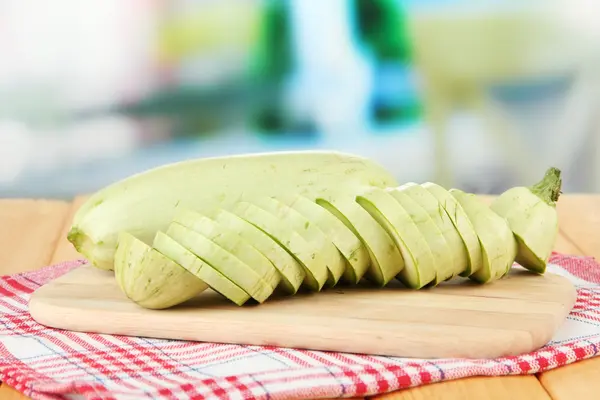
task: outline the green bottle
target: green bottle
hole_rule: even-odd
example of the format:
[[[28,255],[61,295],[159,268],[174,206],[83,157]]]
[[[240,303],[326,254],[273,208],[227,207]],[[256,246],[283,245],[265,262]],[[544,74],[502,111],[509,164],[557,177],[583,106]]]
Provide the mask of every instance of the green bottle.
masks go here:
[[[284,93],[282,89],[285,80],[293,65],[289,20],[288,12],[289,6],[287,1],[277,0],[265,0],[264,5],[264,11],[259,42],[253,61],[251,77],[260,89],[268,92],[267,98],[270,99],[253,112],[250,124],[254,128],[266,134],[278,133],[289,128],[285,116],[286,112],[282,108]]]
[[[406,11],[399,0],[354,0],[356,12],[355,22],[359,39],[370,51],[373,56],[375,64],[374,91],[372,99],[372,117],[378,124],[391,123],[410,123],[421,116],[421,107],[413,78],[413,69],[411,49],[407,30]]]

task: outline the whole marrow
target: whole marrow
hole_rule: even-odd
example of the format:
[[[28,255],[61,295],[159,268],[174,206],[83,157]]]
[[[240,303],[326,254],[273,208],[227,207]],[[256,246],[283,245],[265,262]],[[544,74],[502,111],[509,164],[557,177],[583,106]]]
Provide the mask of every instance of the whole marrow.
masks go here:
[[[144,308],[163,309],[185,302],[210,288],[241,307],[250,300],[262,303],[278,293],[292,296],[302,290],[317,292],[345,283],[353,285],[366,281],[382,288],[397,279],[410,289],[431,289],[447,280],[462,277],[481,284],[490,284],[508,274],[515,261],[532,272],[543,274],[557,235],[558,221],[556,206],[561,186],[560,171],[551,167],[540,182],[530,187],[514,187],[504,192],[489,206],[476,195],[456,188],[446,189],[432,182],[398,184],[386,170],[364,158],[333,152],[284,152],[189,161],[151,170],[116,183],[94,194],[77,214],[67,239],[96,267],[114,271],[119,286],[127,297]]]

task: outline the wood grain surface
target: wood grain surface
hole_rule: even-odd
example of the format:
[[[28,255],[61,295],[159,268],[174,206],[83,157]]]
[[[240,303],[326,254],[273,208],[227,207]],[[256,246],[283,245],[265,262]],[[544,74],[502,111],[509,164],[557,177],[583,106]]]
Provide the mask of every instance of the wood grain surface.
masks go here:
[[[1,200],[0,207],[0,273],[4,274],[34,270],[50,263],[62,228],[70,208],[70,203],[58,201],[34,200]]]
[[[523,399],[540,400],[549,398],[560,400],[592,399],[600,392],[600,357],[576,363],[535,376],[497,377],[480,377],[466,378],[409,389],[373,397],[379,400],[400,399],[404,400],[429,399],[459,400],[482,399]],[[74,206],[67,203],[38,200],[0,200],[0,273],[9,274],[39,268],[48,264],[80,258],[64,238],[65,226],[71,223],[72,211],[78,207],[84,197],[80,197]],[[560,234],[554,249],[561,253],[592,256],[600,260],[600,225],[597,218],[600,213],[600,195],[564,194],[559,203]],[[27,399],[3,384],[0,389],[0,399]]]
[[[550,396],[534,376],[512,376],[499,378],[479,377],[467,378],[431,384],[417,388],[400,391],[375,397],[379,400],[493,400],[551,400]]]

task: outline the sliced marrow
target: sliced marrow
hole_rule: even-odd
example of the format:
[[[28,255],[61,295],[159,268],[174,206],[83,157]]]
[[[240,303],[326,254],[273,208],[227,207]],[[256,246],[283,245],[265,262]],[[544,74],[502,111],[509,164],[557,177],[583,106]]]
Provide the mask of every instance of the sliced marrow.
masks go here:
[[[182,225],[201,234],[215,243],[236,257],[246,265],[253,269],[258,276],[274,290],[277,288],[281,280],[281,276],[279,272],[268,259],[245,239],[235,231],[228,228],[211,219],[206,216],[194,211],[186,210],[183,209],[178,211],[174,217],[173,221]]]
[[[306,241],[310,243],[327,267],[328,271],[327,285],[330,287],[335,286],[344,273],[346,265],[345,260],[340,252],[334,245],[329,237],[325,235],[318,225],[297,211],[278,199],[273,197],[258,197],[252,201],[252,204],[272,214],[279,220],[281,225],[285,225],[304,237]]]
[[[398,274],[398,279],[406,286],[413,289],[420,289],[434,280],[436,276],[435,264],[432,253],[424,236],[413,219],[402,203],[395,198],[390,191],[378,188],[370,188],[357,197],[357,202],[367,210],[389,234],[394,240],[397,247],[399,248],[404,261],[404,267]]]
[[[203,235],[176,222],[172,222],[165,233],[193,253],[207,264],[241,288],[260,304],[266,301],[274,291],[273,287],[264,281],[253,269],[231,253]]]
[[[357,202],[355,196],[337,196],[333,198],[318,198],[316,202],[341,220],[364,244],[370,256],[369,268],[365,272],[364,277],[378,286],[386,286],[404,267],[404,261],[400,252],[393,240],[385,229],[362,207]],[[362,278],[358,275],[357,279]]]
[[[396,190],[400,192],[404,192],[422,207],[424,208],[440,231],[451,253],[451,257],[448,262],[451,269],[450,278],[453,278],[463,273],[467,269],[468,263],[467,251],[464,243],[456,228],[438,200],[428,191],[418,184],[412,182],[399,186]]]
[[[487,283],[499,279],[508,273],[512,266],[515,260],[517,252],[517,243],[513,234],[506,220],[497,214],[486,204],[474,194],[466,193],[457,189],[451,189],[449,192],[453,195],[462,206],[472,223],[481,244],[483,260],[483,264],[481,269],[469,276],[470,279],[480,283]]]
[[[465,211],[458,201],[444,188],[437,184],[431,182],[427,182],[421,185],[436,198],[456,228],[462,239],[467,251],[467,268],[459,275],[463,277],[467,277],[478,271],[483,266],[483,256],[480,242],[474,227]]]
[[[302,214],[318,226],[323,232],[333,243],[346,260],[346,266],[343,276],[343,280],[349,283],[357,284],[369,266],[370,260],[369,254],[365,246],[354,232],[339,219],[315,202],[302,195],[283,197],[282,201]]]
[[[121,232],[118,236],[117,248],[115,252],[115,275],[118,285],[128,298],[142,307],[150,309],[162,309],[171,307],[189,300],[208,288],[206,283],[198,279],[176,262],[128,232]]]
[[[312,291],[321,291],[328,278],[328,270],[324,261],[318,251],[318,247],[310,243],[303,237],[288,226],[284,224],[276,217],[270,213],[248,202],[240,201],[229,211],[235,214],[256,226],[271,237],[291,255],[295,258],[304,269],[306,274],[303,284],[304,287]]]
[[[208,265],[194,254],[162,231],[158,231],[153,242],[153,247],[172,260],[187,270],[194,276],[206,284],[213,290],[236,304],[240,306],[246,303],[251,297],[242,289],[224,276],[215,269]]]
[[[215,214],[214,219],[224,226],[237,232],[240,236],[244,238],[271,261],[274,266],[281,273],[281,286],[286,293],[295,295],[302,284],[306,276],[305,270],[298,262],[298,261],[262,230],[240,217],[226,210],[220,210]]]

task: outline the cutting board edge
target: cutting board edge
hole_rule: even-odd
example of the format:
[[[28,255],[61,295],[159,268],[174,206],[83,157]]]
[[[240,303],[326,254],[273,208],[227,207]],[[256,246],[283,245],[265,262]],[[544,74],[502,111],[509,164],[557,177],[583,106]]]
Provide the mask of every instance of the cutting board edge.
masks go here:
[[[347,353],[402,357],[414,357],[430,359],[451,357],[480,358],[493,358],[505,356],[514,356],[539,349],[548,343],[566,319],[576,301],[577,293],[575,286],[566,277],[556,274],[551,275],[569,284],[570,297],[563,304],[563,312],[556,316],[556,323],[552,332],[537,340],[534,339],[533,332],[527,331],[531,338],[532,344],[527,348],[512,352],[504,349],[508,346],[497,346],[486,352],[481,352],[475,357],[467,351],[438,351],[436,355],[417,353],[409,354],[405,351],[400,352],[392,350],[380,351],[372,350],[373,346],[369,346],[357,348],[356,344],[352,345],[353,349],[346,348],[339,342],[332,346],[312,346],[308,347],[300,345],[293,346],[281,345],[275,340],[260,341],[256,340],[209,340],[182,334],[158,335],[146,330],[138,330],[136,334],[132,334],[125,329],[119,329],[102,327],[91,324],[88,329],[83,330],[74,324],[67,321],[70,308],[38,301],[39,294],[44,292],[45,287],[64,278],[68,278],[67,274],[81,272],[76,270],[86,268],[85,264],[53,280],[40,287],[31,295],[28,306],[30,314],[35,321],[45,326],[57,329],[82,332],[144,337],[169,340],[187,340],[203,342],[252,345],[275,346],[300,349],[328,351],[338,351]],[[149,310],[141,309],[145,312],[158,313],[162,310]],[[55,320],[59,316],[59,323]],[[52,315],[51,319],[46,317]]]
[[[137,334],[131,334],[125,329],[112,329],[105,326],[101,327],[101,323],[88,325],[88,329],[83,330],[75,324],[66,322],[73,317],[67,317],[60,306],[44,304],[45,311],[52,311],[55,317],[51,319],[46,319],[43,313],[36,313],[36,301],[31,301],[30,306],[32,318],[42,325],[56,329],[84,333],[90,333],[169,340],[194,341],[194,342],[275,347],[315,351],[337,352],[362,355],[415,358],[429,359],[452,358],[468,358],[472,359],[491,358],[510,356],[515,356],[537,350],[547,344],[550,339],[544,342],[534,343],[531,332],[521,331],[523,337],[521,342],[522,348],[515,351],[510,351],[511,346],[507,343],[501,346],[486,346],[481,343],[461,347],[449,346],[443,350],[431,351],[429,353],[412,350],[408,351],[398,351],[390,349],[379,351],[373,349],[381,347],[371,345],[365,346],[358,345],[354,343],[349,347],[344,346],[345,340],[332,341],[336,345],[322,346],[313,344],[309,346],[300,344],[294,345],[281,345],[276,339],[268,340],[245,340],[239,338],[235,340],[210,340],[191,335],[173,334],[168,336],[153,334],[149,330],[139,329]],[[56,315],[63,315],[62,319],[56,322]],[[101,316],[97,321],[103,321]],[[254,337],[254,335],[248,335],[245,337]],[[524,342],[530,344],[523,346]]]

